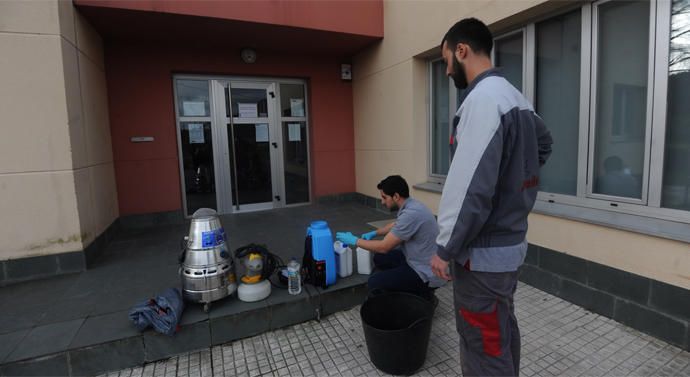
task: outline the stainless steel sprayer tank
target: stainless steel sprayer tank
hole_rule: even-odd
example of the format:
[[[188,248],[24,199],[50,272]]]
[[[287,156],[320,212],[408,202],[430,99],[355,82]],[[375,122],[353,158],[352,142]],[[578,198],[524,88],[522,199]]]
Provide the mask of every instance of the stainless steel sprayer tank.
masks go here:
[[[183,297],[188,301],[204,304],[204,311],[208,311],[211,303],[234,293],[237,289],[236,278],[232,256],[228,249],[227,239],[216,210],[203,208],[196,211],[192,217],[188,236],[184,237],[184,249],[180,257],[180,273],[183,290]]]

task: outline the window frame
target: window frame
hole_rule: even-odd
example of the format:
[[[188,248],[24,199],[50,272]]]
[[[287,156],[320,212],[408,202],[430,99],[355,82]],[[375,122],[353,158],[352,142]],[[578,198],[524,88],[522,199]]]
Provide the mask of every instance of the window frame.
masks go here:
[[[598,128],[603,126],[597,123],[597,108],[598,82],[599,74],[598,70],[599,58],[598,50],[599,46],[599,6],[614,2],[614,0],[601,0],[592,4],[591,15],[591,40],[589,48],[591,56],[590,89],[587,98],[580,92],[580,101],[590,101],[589,114],[589,132],[587,164],[588,170],[586,196],[595,199],[643,205],[647,205],[648,188],[650,164],[652,116],[653,111],[652,104],[654,81],[654,52],[656,19],[655,14],[655,2],[649,1],[649,29],[647,63],[647,89],[645,118],[645,133],[643,143],[644,148],[643,155],[643,167],[641,199],[631,198],[594,193],[594,170],[597,135]]]
[[[593,152],[594,133],[596,118],[593,109],[594,99],[589,95],[597,89],[592,84],[596,76],[592,72],[595,61],[594,53],[596,40],[594,7],[613,0],[603,0],[595,2],[583,4],[581,8],[582,31],[580,101],[580,121],[577,196],[544,192],[540,191],[537,198],[539,206],[535,206],[535,212],[577,219],[583,219],[604,225],[616,226],[617,220],[615,216],[610,219],[596,212],[583,216],[582,211],[587,209],[607,211],[616,214],[639,216],[643,218],[661,220],[660,227],[663,227],[663,221],[690,224],[690,211],[661,207],[666,129],[668,76],[671,18],[671,1],[650,1],[650,45],[648,57],[648,91],[645,136],[645,162],[648,171],[643,179],[643,195],[646,195],[646,203],[623,198],[591,193],[591,163],[590,156]],[[690,234],[685,236],[675,233],[664,237],[686,241],[690,240]],[[551,204],[563,204],[570,208],[549,209]]]
[[[690,211],[661,207],[663,185],[666,129],[670,39],[671,27],[671,1],[650,0],[648,65],[644,152],[644,172],[642,186],[642,200],[592,193],[594,147],[596,123],[596,59],[598,6],[613,0],[599,0],[562,8],[497,34],[493,42],[520,32],[523,37],[523,94],[532,104],[536,101],[536,29],[539,22],[577,10],[581,11],[581,53],[579,99],[577,190],[575,195],[558,194],[539,191],[534,212],[643,233],[688,242],[690,238]],[[428,182],[444,183],[445,177],[431,176],[432,139],[429,146]],[[429,60],[429,89],[432,94],[432,63],[438,59]],[[449,88],[449,98],[455,98],[456,88],[451,84]],[[458,106],[451,102],[449,120],[454,114]],[[429,123],[429,135],[431,135],[432,116],[430,110]],[[431,97],[429,110],[434,109]],[[495,62],[495,48],[491,57]]]
[[[427,128],[427,138],[428,142],[427,149],[427,181],[433,183],[440,184],[444,184],[447,175],[435,173],[433,172],[434,144],[433,132],[434,114],[434,109],[435,103],[433,86],[434,80],[434,74],[433,69],[436,62],[441,62],[445,65],[444,59],[441,57],[429,60],[427,64],[427,69],[429,101],[427,121],[429,125]],[[451,78],[448,76],[449,92],[448,100],[449,118],[449,135],[452,131],[452,120],[457,110],[457,90]],[[449,148],[448,143],[445,147]]]
[[[531,23],[520,28],[500,34],[493,39],[493,46],[490,57],[493,65],[496,66],[496,46],[498,41],[520,34],[522,38],[522,87],[520,90],[527,99],[532,102],[534,98],[534,67],[535,59],[528,59],[528,56],[532,56],[535,54],[534,43],[530,44],[527,42],[529,37],[534,41],[534,23]]]

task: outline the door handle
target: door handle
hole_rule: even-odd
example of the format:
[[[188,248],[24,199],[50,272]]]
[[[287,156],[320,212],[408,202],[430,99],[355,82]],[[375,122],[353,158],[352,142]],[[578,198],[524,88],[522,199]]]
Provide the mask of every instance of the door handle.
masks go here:
[[[278,146],[276,142],[272,142],[271,144],[272,144],[274,148],[278,148]]]

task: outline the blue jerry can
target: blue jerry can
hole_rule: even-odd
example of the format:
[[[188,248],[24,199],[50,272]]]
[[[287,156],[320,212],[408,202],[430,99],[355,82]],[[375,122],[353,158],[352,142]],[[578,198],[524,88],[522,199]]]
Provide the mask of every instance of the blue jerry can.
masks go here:
[[[312,240],[312,255],[313,259],[323,261],[325,262],[326,280],[326,285],[329,286],[336,282],[336,268],[335,255],[333,245],[333,237],[326,221],[314,221],[309,225],[307,232],[307,236],[311,236]]]

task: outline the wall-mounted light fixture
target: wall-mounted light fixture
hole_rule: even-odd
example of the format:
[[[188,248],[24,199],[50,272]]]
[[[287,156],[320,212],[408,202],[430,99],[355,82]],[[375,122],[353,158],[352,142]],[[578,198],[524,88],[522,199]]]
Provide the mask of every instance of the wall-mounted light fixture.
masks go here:
[[[241,57],[244,62],[250,64],[255,62],[257,58],[256,51],[250,48],[243,48],[241,52]]]

